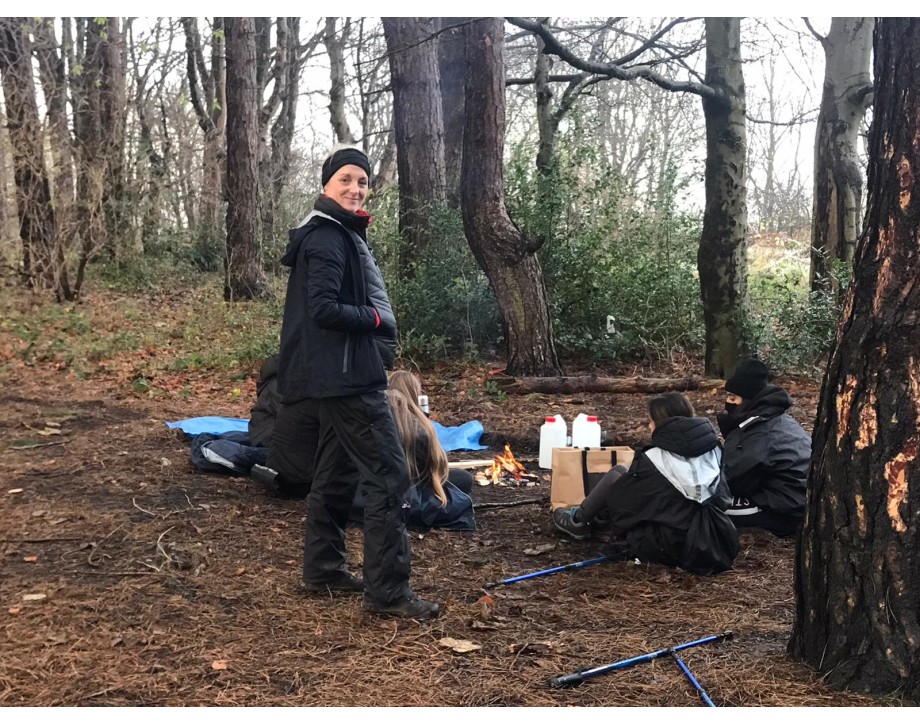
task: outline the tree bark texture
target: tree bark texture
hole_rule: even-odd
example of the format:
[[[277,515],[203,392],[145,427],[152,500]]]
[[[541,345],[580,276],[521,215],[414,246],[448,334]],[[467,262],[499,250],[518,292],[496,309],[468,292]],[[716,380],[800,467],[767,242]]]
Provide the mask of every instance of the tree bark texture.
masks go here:
[[[466,68],[464,38],[464,26],[473,19],[468,17],[435,18],[441,32],[438,37],[438,59],[444,138],[444,162],[446,198],[448,206],[459,210],[464,121],[464,105]]]
[[[525,377],[520,379],[496,377],[495,381],[499,389],[512,394],[529,394],[533,393],[552,394],[600,393],[658,393],[715,388],[723,388],[724,380],[695,377],[654,379],[640,377],[620,378],[584,376],[582,377]]]
[[[731,373],[742,354],[742,322],[746,301],[747,265],[746,150],[745,92],[741,62],[739,18],[706,18],[706,85],[718,92],[717,98],[702,96],[706,128],[705,210],[698,256],[698,266],[705,321],[705,368],[708,375],[724,377]]]
[[[20,238],[22,242],[24,273],[29,284],[35,288],[51,288],[60,300],[65,298],[61,277],[63,270],[63,256],[55,229],[49,181],[44,162],[42,134],[31,67],[32,48],[29,36],[30,22],[26,17],[0,18],[0,71],[12,150]]]
[[[225,185],[227,104],[224,27],[221,18],[214,18],[211,45],[211,64],[209,69],[204,60],[204,48],[200,35],[196,18],[183,17],[182,22],[186,39],[187,73],[190,100],[195,111],[199,126],[204,134],[204,145],[202,159],[202,175],[197,216],[193,210],[187,215],[201,224],[201,233],[215,236],[220,228],[220,207]]]
[[[262,189],[263,223],[263,238],[267,241],[274,239],[275,213],[290,174],[292,145],[295,129],[300,75],[302,66],[298,58],[299,51],[300,19],[281,17],[277,20],[278,35],[279,77],[276,87],[279,91],[280,110],[270,128],[270,147],[268,179],[267,188]]]
[[[259,98],[256,79],[256,39],[254,18],[226,17],[224,21],[226,40],[227,104],[227,204],[226,281],[224,295],[227,300],[251,299],[264,296],[268,288],[262,264],[259,193]]]
[[[436,232],[432,215],[434,206],[445,203],[444,127],[442,114],[437,42],[434,38],[434,27],[432,18],[389,18],[382,19],[389,58],[396,143],[400,209],[399,227],[405,243],[400,247],[400,272],[404,277],[413,275],[413,264],[423,252]]]
[[[329,16],[326,20],[326,32],[324,36],[324,42],[330,62],[330,78],[331,82],[329,110],[331,123],[336,141],[347,144],[355,144],[355,139],[347,120],[345,102],[345,73],[344,47],[349,31],[346,18],[346,24],[341,33],[336,33],[336,24],[337,18]]]
[[[828,259],[841,260],[851,267],[862,220],[862,169],[858,153],[859,131],[871,98],[870,66],[873,18],[832,18],[830,31],[822,42],[826,63],[822,99],[818,118],[815,144],[814,191],[811,265],[810,276],[812,289],[825,289],[831,287]]]
[[[505,328],[508,360],[506,369],[510,375],[560,375],[561,370],[555,347],[541,268],[535,252],[509,217],[504,203],[503,182],[503,154],[505,119],[504,27],[502,18],[487,18],[474,21],[465,30],[467,66],[464,141],[462,169],[462,212],[466,237],[474,255],[487,276],[496,295]]]
[[[553,112],[553,92],[549,82],[549,76],[552,70],[553,60],[545,51],[545,45],[540,37],[536,38],[537,48],[534,76],[534,84],[538,133],[538,149],[536,159],[536,168],[541,180],[547,183],[551,183],[555,154],[555,142],[560,120]]]
[[[853,280],[846,293],[843,312],[822,389],[814,433],[806,516],[796,555],[796,615],[789,652],[816,668],[833,686],[882,694],[896,692],[903,697],[920,698],[920,466],[917,459],[920,439],[920,207],[920,19],[881,18],[876,21],[874,113],[869,142],[868,207],[866,230],[858,241]]]
[[[14,186],[12,175],[12,170],[9,165],[12,155],[8,135],[8,127],[4,111],[0,107],[0,242],[7,239],[15,239],[18,235],[12,228],[14,219],[17,215],[13,209],[15,201],[10,205],[10,197],[16,195],[10,191]],[[4,247],[0,243],[0,265],[7,266],[14,266],[12,261],[6,259],[2,251]]]
[[[125,226],[128,215],[125,208],[125,154],[124,143],[127,114],[127,46],[119,17],[106,18],[104,32],[100,38],[103,50],[102,63],[101,110],[103,148],[107,159],[103,192],[103,201],[110,252],[117,258],[121,256],[119,245],[123,234],[127,237]]]
[[[72,79],[74,106],[74,132],[78,171],[77,188],[77,210],[78,228],[81,239],[80,260],[74,285],[76,291],[81,290],[86,265],[95,254],[107,247],[108,243],[103,203],[104,195],[104,183],[108,158],[105,152],[102,100],[102,89],[104,81],[104,57],[105,50],[102,40],[103,28],[96,18],[77,18],[77,40],[83,45],[82,62],[82,71]]]
[[[57,232],[62,237],[61,244],[67,249],[76,234],[72,142],[67,117],[67,79],[65,63],[65,54],[55,35],[53,18],[43,18],[34,26],[36,56],[39,62],[39,75],[45,99],[50,139],[50,155],[53,163],[52,182],[53,199]]]

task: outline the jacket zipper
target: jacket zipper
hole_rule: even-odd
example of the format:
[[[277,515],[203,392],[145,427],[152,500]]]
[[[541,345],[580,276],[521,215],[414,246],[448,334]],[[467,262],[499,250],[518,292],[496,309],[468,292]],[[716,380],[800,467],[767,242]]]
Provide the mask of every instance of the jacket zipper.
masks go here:
[[[343,358],[343,362],[342,373],[345,374],[348,372],[348,361],[350,342],[350,334],[346,334],[346,338]]]

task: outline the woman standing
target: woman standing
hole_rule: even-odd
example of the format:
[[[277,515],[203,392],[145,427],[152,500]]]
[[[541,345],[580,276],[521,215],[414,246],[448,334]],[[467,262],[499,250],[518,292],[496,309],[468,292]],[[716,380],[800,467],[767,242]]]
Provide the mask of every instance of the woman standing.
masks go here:
[[[322,164],[322,192],[308,217],[291,233],[282,263],[291,268],[282,325],[279,386],[285,405],[300,403],[318,424],[318,445],[307,512],[303,577],[308,590],[318,592],[330,590],[364,591],[366,610],[383,615],[424,619],[439,615],[440,605],[419,599],[410,588],[410,551],[401,500],[409,487],[409,475],[399,436],[385,394],[387,380],[384,358],[388,345],[380,341],[395,340],[396,327],[390,308],[370,300],[385,297],[385,288],[367,245],[367,229],[371,219],[362,208],[367,195],[370,166],[367,156],[355,147],[336,148]],[[345,528],[359,479],[365,504],[363,582],[346,568]]]

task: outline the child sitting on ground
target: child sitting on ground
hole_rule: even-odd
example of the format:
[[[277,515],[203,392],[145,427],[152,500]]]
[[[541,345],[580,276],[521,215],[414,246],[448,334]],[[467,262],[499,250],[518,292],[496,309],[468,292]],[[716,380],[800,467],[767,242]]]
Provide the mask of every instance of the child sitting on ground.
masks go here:
[[[721,470],[721,448],[715,430],[707,418],[694,417],[693,405],[679,392],[653,397],[648,403],[649,427],[652,433],[651,444],[637,454],[628,470],[616,465],[598,483],[579,507],[557,509],[552,515],[555,526],[573,538],[585,539],[590,536],[592,522],[601,517],[608,520],[612,537],[608,555],[679,567],[696,574],[716,573],[730,568],[739,550],[737,531],[724,511],[731,501]]]

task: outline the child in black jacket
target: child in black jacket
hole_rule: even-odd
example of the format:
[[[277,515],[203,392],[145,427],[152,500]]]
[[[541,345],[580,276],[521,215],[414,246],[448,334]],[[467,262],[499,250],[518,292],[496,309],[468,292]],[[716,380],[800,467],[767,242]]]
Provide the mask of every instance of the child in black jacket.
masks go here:
[[[629,469],[617,465],[602,478],[579,507],[557,510],[552,514],[556,527],[573,537],[582,539],[590,536],[591,522],[606,517],[610,522],[613,543],[619,538],[622,542],[617,551],[621,556],[678,567],[699,574],[716,573],[730,568],[739,550],[737,531],[724,511],[731,499],[721,472],[721,448],[714,428],[707,419],[695,417],[692,405],[683,395],[672,393],[651,399],[648,405],[652,443],[638,453]]]
[[[727,511],[737,527],[752,527],[763,528],[781,537],[794,535],[804,519],[808,471],[811,455],[811,436],[787,413],[793,402],[784,388],[768,384],[768,369],[761,361],[750,359],[741,362],[725,384],[726,398],[725,410],[716,416],[724,439],[724,473],[734,501]]]

